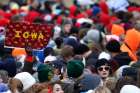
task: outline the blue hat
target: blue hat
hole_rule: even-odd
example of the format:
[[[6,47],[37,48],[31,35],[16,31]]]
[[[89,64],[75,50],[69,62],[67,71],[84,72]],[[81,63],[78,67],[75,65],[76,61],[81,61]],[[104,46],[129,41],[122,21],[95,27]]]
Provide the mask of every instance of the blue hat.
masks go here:
[[[100,7],[96,6],[93,6],[92,11],[93,15],[95,16],[101,11]]]
[[[3,92],[9,91],[8,90],[8,86],[6,84],[2,83],[0,83],[0,93]]]

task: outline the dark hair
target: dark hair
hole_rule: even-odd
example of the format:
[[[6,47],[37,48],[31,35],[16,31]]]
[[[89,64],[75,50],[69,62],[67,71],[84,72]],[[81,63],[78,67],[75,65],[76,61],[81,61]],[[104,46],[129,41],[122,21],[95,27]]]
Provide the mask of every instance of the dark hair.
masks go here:
[[[120,43],[116,40],[113,40],[109,41],[106,45],[106,49],[110,52],[120,52]]]
[[[62,42],[63,44],[63,39],[60,37],[59,37],[55,39],[55,42],[57,46],[57,48],[61,48]]]
[[[44,55],[45,57],[51,54],[52,55],[54,55],[54,51],[53,48],[49,47],[48,47],[44,49]]]

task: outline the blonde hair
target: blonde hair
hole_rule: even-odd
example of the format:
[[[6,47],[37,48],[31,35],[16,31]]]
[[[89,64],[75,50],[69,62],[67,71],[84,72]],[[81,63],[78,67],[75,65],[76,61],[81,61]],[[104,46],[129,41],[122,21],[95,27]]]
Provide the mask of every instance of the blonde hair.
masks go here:
[[[111,93],[111,92],[107,87],[103,86],[98,86],[100,87],[97,87],[93,93]]]

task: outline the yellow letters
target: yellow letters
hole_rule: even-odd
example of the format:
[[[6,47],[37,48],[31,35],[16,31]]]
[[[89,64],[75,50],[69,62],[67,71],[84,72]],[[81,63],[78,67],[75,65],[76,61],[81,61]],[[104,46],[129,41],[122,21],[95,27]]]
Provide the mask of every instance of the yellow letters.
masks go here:
[[[16,32],[15,38],[20,38],[20,33],[22,32],[18,31],[14,31]]]
[[[31,33],[32,40],[33,39],[37,39],[37,33],[33,32],[35,33]]]
[[[15,34],[15,38],[22,38],[22,37],[26,39],[30,38],[33,39],[44,39],[44,35],[42,33],[32,32],[33,33],[27,32],[27,31],[23,33],[19,31],[15,31],[16,33]]]
[[[44,37],[42,33],[39,33],[38,39],[43,39]]]
[[[24,32],[23,35],[24,38],[29,38],[30,34],[29,36],[29,32]]]

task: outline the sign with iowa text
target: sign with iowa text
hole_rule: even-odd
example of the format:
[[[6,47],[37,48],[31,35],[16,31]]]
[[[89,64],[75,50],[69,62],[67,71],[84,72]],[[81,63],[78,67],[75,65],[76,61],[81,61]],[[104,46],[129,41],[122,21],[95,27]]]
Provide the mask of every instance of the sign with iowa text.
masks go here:
[[[37,50],[41,49],[47,45],[51,36],[52,25],[40,24],[36,24],[20,23],[9,23],[11,24],[7,25],[6,33],[5,46],[8,47],[16,47],[23,48],[27,45],[29,45],[29,46],[33,48],[31,49],[37,49]]]

